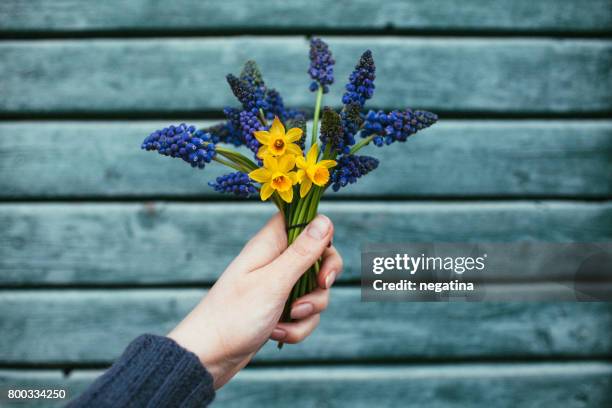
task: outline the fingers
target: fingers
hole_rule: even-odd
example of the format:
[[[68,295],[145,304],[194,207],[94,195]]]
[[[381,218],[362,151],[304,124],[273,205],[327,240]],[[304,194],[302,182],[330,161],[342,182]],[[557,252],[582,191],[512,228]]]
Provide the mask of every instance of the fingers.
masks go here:
[[[266,224],[245,246],[234,262],[242,267],[241,269],[248,272],[262,267],[268,264],[278,257],[287,248],[287,235],[285,229],[285,224],[283,216],[277,212]]]
[[[322,288],[326,289],[330,289],[337,277],[342,273],[343,267],[343,260],[335,247],[331,246],[330,248],[327,248],[323,254],[323,258],[317,278],[318,285]]]
[[[305,319],[289,323],[279,323],[273,331],[270,337],[273,340],[280,341],[291,344],[300,342],[310,335],[315,330],[318,325],[320,320],[320,314],[315,314]]]
[[[297,320],[304,319],[315,314],[319,314],[326,310],[329,303],[330,291],[325,289],[317,288],[315,290],[297,299],[292,305],[290,317]]]
[[[326,217],[322,215],[318,215],[306,228],[290,246],[277,258],[265,267],[261,269],[261,272],[284,287],[288,291],[295,283],[301,275],[321,257],[333,235],[333,226],[330,220]]]

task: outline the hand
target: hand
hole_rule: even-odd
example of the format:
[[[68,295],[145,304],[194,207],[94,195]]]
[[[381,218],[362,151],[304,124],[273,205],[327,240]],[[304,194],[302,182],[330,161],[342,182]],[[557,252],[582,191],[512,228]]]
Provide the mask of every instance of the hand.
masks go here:
[[[327,217],[319,215],[309,224],[292,245],[288,247],[284,221],[281,215],[277,214],[245,246],[202,300],[168,336],[180,345],[196,354],[213,377],[215,390],[222,386],[247,364],[268,339],[296,344],[306,338],[318,325],[321,313],[326,309],[329,299],[329,289],[342,269],[342,260],[335,248],[329,245],[333,235],[333,225]],[[288,323],[279,323],[283,308],[293,286],[302,274],[321,257],[323,257],[318,278],[319,288],[295,301],[292,306],[291,316],[295,321]]]

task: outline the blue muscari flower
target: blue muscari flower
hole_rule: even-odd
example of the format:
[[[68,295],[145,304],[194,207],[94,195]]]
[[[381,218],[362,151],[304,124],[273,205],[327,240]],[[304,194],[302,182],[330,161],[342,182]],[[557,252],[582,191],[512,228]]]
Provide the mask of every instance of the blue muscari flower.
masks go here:
[[[260,108],[266,111],[271,110],[270,102],[277,104],[272,109],[278,109],[282,112],[284,109],[282,99],[274,89],[268,90],[263,79],[263,77],[259,68],[254,60],[249,60],[245,63],[240,75],[240,79],[248,84],[252,90],[254,97],[257,110]],[[279,101],[274,98],[277,94]],[[272,92],[271,96],[268,94]]]
[[[242,133],[244,136],[245,145],[252,151],[257,155],[260,145],[259,141],[255,137],[253,132],[260,130],[265,130],[264,127],[259,120],[256,114],[250,111],[244,111],[240,112],[239,117]]]
[[[286,108],[283,99],[278,91],[274,89],[268,89],[266,93],[266,100],[267,104],[266,119],[271,122],[275,116],[278,116],[280,120],[284,123],[289,120],[294,119],[305,119],[306,115],[304,111],[297,109]]]
[[[276,89],[266,87],[263,77],[255,61],[250,60],[246,62],[240,75],[240,79],[248,84],[253,89],[253,93],[257,101],[256,105],[265,111],[266,119],[273,120],[276,115],[283,121],[287,120],[288,112],[285,107],[283,99],[280,94]]]
[[[373,96],[375,75],[375,66],[371,51],[367,50],[362,55],[354,70],[350,75],[349,82],[346,86],[346,91],[342,99],[343,104],[347,105],[353,102],[357,102],[362,109],[365,104],[366,100],[371,98]]]
[[[211,135],[211,139],[214,144],[221,143],[231,144],[237,147],[243,144],[242,134],[240,128],[236,129],[231,121],[228,121],[214,125],[204,130]]]
[[[344,132],[342,127],[341,116],[330,108],[326,106],[323,110],[320,134],[321,148],[323,152],[328,145],[332,151],[343,153],[346,149],[348,153],[348,147],[344,145],[344,140],[343,136]]]
[[[228,121],[217,124],[204,130],[208,133],[210,133],[212,142],[216,144],[219,143],[224,143],[231,144],[237,147],[244,144],[244,140],[240,123],[239,118],[240,111],[234,108],[226,107],[224,111]]]
[[[229,73],[226,78],[231,88],[233,93],[240,102],[245,110],[258,114],[259,109],[267,110],[267,103],[265,99],[265,87],[261,86],[256,86]]]
[[[235,131],[236,137],[240,137],[242,141],[242,144],[244,144],[244,137],[242,134],[242,129],[240,121],[240,116],[241,110],[235,108],[229,107],[224,107],[224,113],[228,121],[228,123],[232,128]]]
[[[276,115],[283,123],[290,119],[297,119],[306,117],[302,110],[287,109],[279,92],[271,88],[267,88],[257,64],[250,59],[244,66],[239,77],[229,74],[227,79],[234,94],[242,104],[243,110],[226,107],[224,112],[229,121],[224,126],[219,125],[213,129],[219,134],[220,140],[228,143],[232,143],[236,145],[245,144],[256,153],[260,143],[253,137],[252,131],[265,129],[259,120],[260,109],[264,111],[265,119],[272,121]]]
[[[355,102],[351,102],[344,107],[340,114],[343,132],[342,137],[342,147],[341,153],[348,153],[350,146],[355,145],[355,135],[358,133],[363,122],[363,116],[361,113],[361,106]]]
[[[266,86],[260,71],[255,62],[251,60],[245,63],[239,77],[229,74],[227,79],[234,94],[242,104],[242,110],[226,107],[224,113],[228,119],[226,123],[210,128],[214,138],[220,142],[231,143],[237,146],[244,144],[256,154],[261,145],[254,136],[253,132],[259,130],[266,130],[259,119],[260,108],[264,111],[266,119],[272,121],[276,115],[283,122],[293,119],[304,119],[306,114],[302,111],[293,109],[287,109],[279,92]]]
[[[264,82],[263,77],[259,68],[254,60],[249,60],[245,63],[240,75],[240,79],[247,82],[252,86],[258,87],[259,86],[265,86]]]
[[[194,126],[189,126],[182,124],[178,126],[170,126],[154,132],[149,135],[142,143],[141,148],[149,151],[154,149],[163,155],[182,159],[193,167],[204,168],[206,163],[209,163],[214,158],[216,153],[214,144],[211,135],[201,130],[196,130]]]
[[[417,132],[430,126],[436,122],[438,118],[436,114],[425,111],[406,109],[402,111],[395,110],[387,114],[382,111],[375,112],[370,110],[365,119],[364,128],[362,134],[363,137],[374,135],[373,142],[376,146],[388,145],[396,141],[405,142],[409,137]]]
[[[290,119],[294,119],[305,118],[306,114],[302,110],[286,108],[282,97],[276,89],[271,88],[266,91],[266,98],[267,110],[265,111],[267,120],[273,120],[276,115],[283,123]]]
[[[286,119],[289,120],[293,119],[296,120],[306,120],[306,114],[303,110],[290,108],[292,109],[286,109]]]
[[[333,171],[330,178],[330,182],[333,190],[337,192],[341,188],[356,182],[358,178],[372,171],[378,167],[379,161],[373,157],[348,154],[340,157],[336,160],[338,164]]]
[[[286,118],[287,114],[283,100],[279,92],[274,89],[269,89],[266,93],[266,104],[267,102],[266,118],[269,120],[273,120],[275,116],[278,116],[283,122]]]
[[[323,88],[323,93],[327,93],[329,90],[329,86],[334,82],[333,71],[333,67],[335,62],[327,44],[319,38],[313,38],[310,42],[310,51],[309,55],[310,59],[310,65],[308,72],[313,81],[310,85],[309,89],[314,92],[318,89],[320,84]]]
[[[246,173],[240,172],[236,172],[217,177],[214,182],[207,183],[217,191],[217,192],[234,194],[235,195],[246,198],[257,194],[257,190]]]

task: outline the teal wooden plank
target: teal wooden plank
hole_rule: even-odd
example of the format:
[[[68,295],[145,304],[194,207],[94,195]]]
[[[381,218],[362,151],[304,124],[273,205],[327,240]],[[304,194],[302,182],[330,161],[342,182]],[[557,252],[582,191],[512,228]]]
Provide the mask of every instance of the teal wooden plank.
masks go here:
[[[429,366],[417,365],[391,366],[319,366],[303,368],[252,368],[244,370],[216,394],[215,406],[224,407],[321,407],[409,407],[454,408],[460,407],[487,408],[493,406],[501,408],[530,407],[600,408],[612,404],[609,390],[612,385],[612,367],[609,362],[589,362],[536,363],[530,364],[518,363],[462,364]],[[52,387],[66,389],[71,397],[79,394],[101,371],[77,370],[64,377],[61,372],[48,370],[33,371],[0,370],[0,387],[31,389]],[[0,397],[0,405],[7,407],[39,407],[37,402],[8,400],[4,392]],[[45,401],[46,407],[63,406],[64,401]]]
[[[214,281],[248,240],[274,211],[271,204],[193,204],[147,203],[143,204],[11,204],[0,207],[0,284],[6,285],[183,283],[206,283]],[[346,261],[342,280],[355,281],[359,279],[361,245],[368,243],[435,242],[524,242],[524,250],[533,258],[520,275],[498,273],[488,278],[494,281],[511,281],[574,280],[574,272],[539,267],[547,255],[538,253],[537,246],[530,246],[528,241],[569,242],[610,241],[612,228],[612,203],[505,202],[495,203],[411,203],[359,202],[354,203],[323,203],[321,211],[331,217],[335,224],[334,242]]]
[[[383,6],[375,2],[364,0],[354,0],[349,3],[305,0],[286,2],[262,2],[256,7],[246,0],[205,2],[194,0],[159,2],[152,0],[113,0],[101,2],[70,0],[36,0],[32,1],[6,0],[0,4],[0,27],[6,32],[48,31],[53,32],[73,31],[77,32],[125,30],[144,32],[151,30],[162,32],[201,30],[277,30],[304,31],[353,29],[370,30],[482,30],[573,31],[612,30],[611,4],[609,0],[591,0],[585,3],[575,0],[514,0],[511,5],[501,0],[484,2],[476,0],[431,0],[427,2],[405,2],[398,0],[386,1]]]
[[[612,121],[520,121],[443,121],[412,138],[407,143],[381,148],[369,147],[361,151],[381,159],[379,168],[355,184],[329,196],[357,197],[508,196],[606,197],[612,195],[612,185],[608,177],[612,172]],[[0,122],[0,198],[113,197],[153,197],[157,196],[231,198],[214,192],[205,182],[230,171],[215,163],[202,171],[194,170],[180,161],[166,158],[140,150],[140,142],[153,130],[169,124],[155,121],[49,122]],[[186,121],[203,127],[214,122]]]
[[[257,361],[295,362],[358,361],[411,359],[426,360],[494,359],[500,357],[507,359],[590,357],[612,356],[612,338],[608,335],[612,322],[612,305],[608,303],[569,303],[565,302],[525,303],[361,303],[359,288],[335,288],[328,308],[317,331],[303,344],[278,350],[274,342],[269,342],[256,357]],[[204,292],[199,290],[109,290],[0,291],[0,329],[3,334],[0,338],[0,362],[7,364],[27,363],[71,364],[106,363],[116,358],[131,339],[142,333],[165,334],[196,304]]]
[[[185,112],[220,111],[223,106],[235,102],[224,80],[226,73],[239,71],[243,62],[252,57],[259,62],[270,85],[277,87],[290,105],[311,108],[315,98],[307,90],[308,42],[300,37],[231,37],[213,38],[24,41],[0,42],[0,74],[4,96],[0,101],[0,112],[5,114],[66,113]],[[612,86],[612,40],[499,39],[368,37],[351,38],[329,37],[329,41],[337,61],[336,72],[338,82],[324,103],[338,106],[345,81],[361,53],[367,48],[372,49],[377,63],[377,90],[371,106],[387,108],[419,107],[442,111],[463,111],[522,113],[610,112],[612,101],[608,91]]]
[[[601,407],[609,405],[612,400],[608,391],[612,385],[612,371],[609,363],[593,363],[527,364],[470,364],[433,366],[384,367],[323,367],[292,369],[261,369],[245,371],[219,392],[217,402],[220,406],[229,407],[256,406],[339,407],[432,407],[436,408],[469,407]]]

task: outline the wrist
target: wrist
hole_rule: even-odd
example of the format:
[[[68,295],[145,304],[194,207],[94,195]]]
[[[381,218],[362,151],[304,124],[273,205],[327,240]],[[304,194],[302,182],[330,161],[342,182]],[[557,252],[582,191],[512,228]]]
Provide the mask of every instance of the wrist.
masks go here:
[[[214,341],[211,341],[211,337],[215,337],[215,333],[200,333],[191,331],[184,328],[181,323],[166,336],[176,342],[179,346],[196,355],[200,362],[211,375],[214,381],[214,388],[217,389],[224,383],[224,379],[231,370],[226,359],[219,352],[221,348],[214,345]]]

